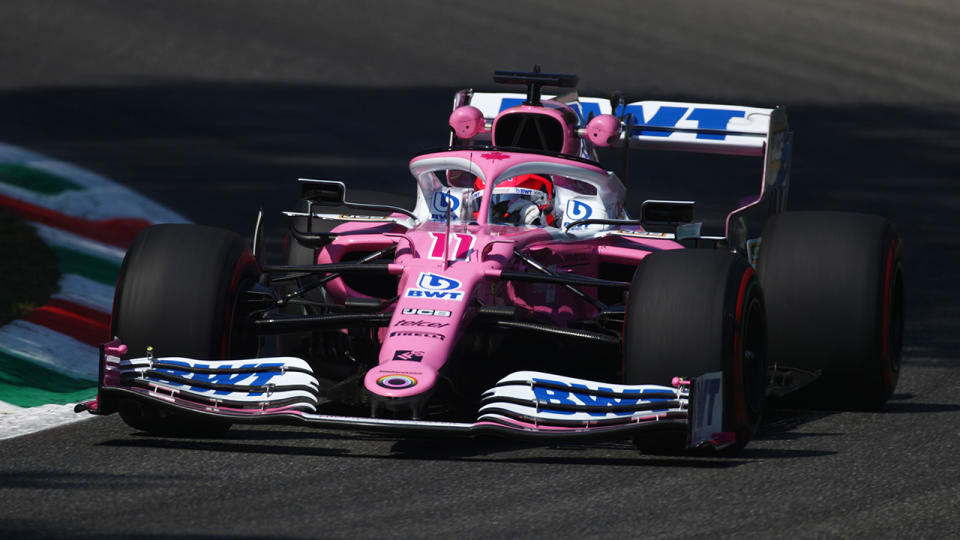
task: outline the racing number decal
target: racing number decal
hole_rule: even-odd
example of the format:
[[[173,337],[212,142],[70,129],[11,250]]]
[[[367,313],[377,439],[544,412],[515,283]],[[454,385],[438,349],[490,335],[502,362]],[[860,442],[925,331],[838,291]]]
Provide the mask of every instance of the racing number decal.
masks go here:
[[[453,233],[455,239],[448,252],[453,255],[450,259],[455,260],[467,260],[476,238],[472,235],[463,233]],[[448,240],[447,234],[435,232],[431,233],[433,241],[428,258],[433,259],[443,259],[445,246]]]

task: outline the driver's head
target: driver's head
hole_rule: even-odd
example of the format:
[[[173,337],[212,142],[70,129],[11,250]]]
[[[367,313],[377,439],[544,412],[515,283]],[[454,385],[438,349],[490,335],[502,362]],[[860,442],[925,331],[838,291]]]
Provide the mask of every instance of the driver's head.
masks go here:
[[[502,223],[544,225],[553,225],[554,220],[551,214],[552,206],[553,185],[551,181],[542,176],[534,174],[526,174],[508,179],[496,185],[491,198],[491,218],[493,223]],[[482,180],[477,178],[474,188],[479,191],[484,189],[484,184]]]

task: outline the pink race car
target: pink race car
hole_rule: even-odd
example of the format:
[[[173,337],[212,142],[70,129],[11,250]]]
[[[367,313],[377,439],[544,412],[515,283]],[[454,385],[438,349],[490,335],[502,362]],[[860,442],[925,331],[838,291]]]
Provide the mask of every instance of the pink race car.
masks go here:
[[[341,182],[300,179],[302,202],[291,218],[285,265],[266,265],[259,218],[252,249],[235,233],[194,225],[159,225],[145,229],[129,249],[118,280],[112,322],[113,341],[102,346],[99,397],[78,407],[100,415],[118,412],[131,427],[157,433],[212,433],[236,423],[274,423],[406,433],[556,439],[633,438],[641,449],[741,448],[757,431],[768,396],[812,407],[879,408],[892,393],[898,377],[903,323],[902,247],[890,222],[874,216],[819,212],[785,213],[792,141],[784,110],[693,103],[543,96],[542,87],[574,87],[576,76],[534,73],[497,72],[495,82],[526,85],[526,94],[461,91],[455,95],[449,148],[415,156],[409,164],[418,189],[415,209],[349,202]],[[703,235],[694,217],[694,202],[647,200],[633,217],[625,207],[625,183],[597,162],[597,147],[664,149],[757,156],[763,160],[760,192],[727,215],[724,235]]]

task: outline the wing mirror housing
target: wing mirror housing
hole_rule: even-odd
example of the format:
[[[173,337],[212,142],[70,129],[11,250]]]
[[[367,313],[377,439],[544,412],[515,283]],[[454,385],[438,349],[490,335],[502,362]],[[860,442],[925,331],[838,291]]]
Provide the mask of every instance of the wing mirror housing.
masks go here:
[[[616,117],[609,114],[601,114],[591,119],[586,126],[584,134],[596,147],[608,147],[615,143],[620,137],[622,130],[621,121]]]
[[[459,139],[470,139],[483,132],[485,125],[485,120],[482,112],[478,108],[469,105],[459,107],[452,112],[448,121],[451,128]]]
[[[655,200],[648,200],[641,204],[641,220],[644,227],[651,226],[661,226],[674,227],[678,225],[692,222],[694,218],[694,209],[695,205],[694,201],[677,201]]]
[[[345,206],[345,194],[346,188],[344,183],[337,181],[318,180],[306,179],[300,179],[301,193],[302,199],[326,206]]]

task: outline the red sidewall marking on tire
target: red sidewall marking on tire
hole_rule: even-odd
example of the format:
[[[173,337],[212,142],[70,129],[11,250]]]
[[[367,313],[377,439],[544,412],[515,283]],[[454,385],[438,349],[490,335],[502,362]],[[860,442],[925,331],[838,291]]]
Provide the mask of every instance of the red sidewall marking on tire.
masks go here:
[[[244,251],[231,277],[229,289],[231,297],[226,306],[226,311],[224,315],[224,329],[221,344],[222,358],[227,359],[229,340],[232,329],[232,320],[234,313],[235,304],[237,299],[233,296],[239,287],[240,281],[246,269],[251,265],[256,266],[256,260],[250,251]]]
[[[884,386],[888,388],[892,386],[892,380],[887,365],[889,361],[888,347],[889,339],[889,310],[892,293],[890,290],[890,284],[896,244],[896,238],[891,243],[888,250],[883,293],[883,309],[881,335],[881,347],[882,374]]]
[[[752,267],[748,267],[742,276],[739,288],[735,314],[733,375],[735,408],[737,423],[746,424],[746,413],[743,395],[743,384],[742,379],[743,375],[741,334],[740,330],[743,311],[743,306],[745,295],[750,279],[756,274]]]

